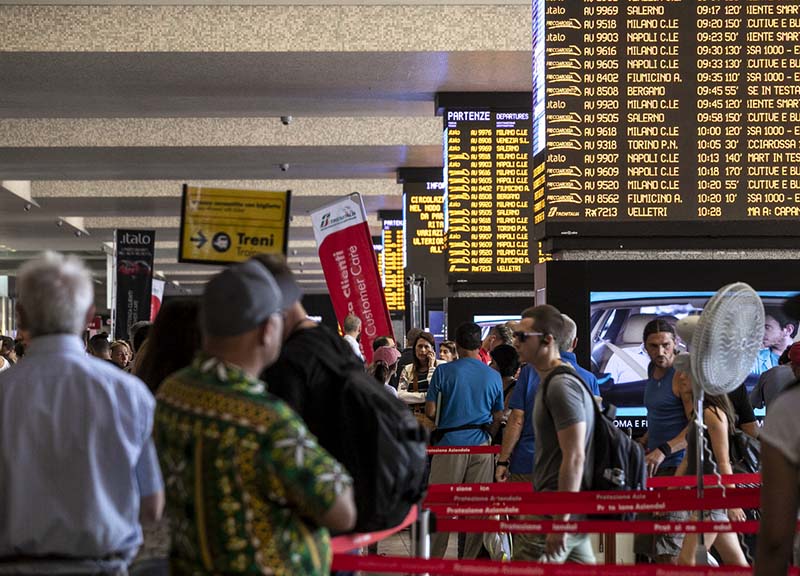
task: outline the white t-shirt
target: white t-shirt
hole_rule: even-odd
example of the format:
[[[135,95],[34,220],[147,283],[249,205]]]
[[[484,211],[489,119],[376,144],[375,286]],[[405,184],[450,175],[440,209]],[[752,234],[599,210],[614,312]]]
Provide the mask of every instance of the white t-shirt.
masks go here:
[[[0,356],[0,372],[2,372],[7,369],[11,367],[11,363],[7,360],[4,357]]]

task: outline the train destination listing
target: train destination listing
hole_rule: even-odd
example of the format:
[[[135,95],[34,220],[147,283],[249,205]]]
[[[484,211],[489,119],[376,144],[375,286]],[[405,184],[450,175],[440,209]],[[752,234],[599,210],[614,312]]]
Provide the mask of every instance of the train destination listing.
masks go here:
[[[770,220],[800,218],[800,0],[669,0],[637,1],[545,0],[546,179],[543,203],[537,204],[536,222],[647,221]]]
[[[383,220],[382,238],[383,248],[380,261],[382,278],[384,285],[384,292],[389,310],[394,311],[401,311],[405,309],[405,292],[403,220]]]
[[[528,249],[533,223],[532,213],[531,113],[527,111],[449,111],[445,112],[445,166],[447,202],[447,265],[449,274],[532,274],[532,262]]]

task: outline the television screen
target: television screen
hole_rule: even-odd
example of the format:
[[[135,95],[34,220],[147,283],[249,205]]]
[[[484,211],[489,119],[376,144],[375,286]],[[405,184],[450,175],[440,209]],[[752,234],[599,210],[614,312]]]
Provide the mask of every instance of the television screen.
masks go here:
[[[591,369],[597,377],[604,400],[617,406],[617,425],[624,428],[646,429],[646,411],[643,400],[650,360],[642,341],[643,329],[648,322],[660,316],[673,324],[686,316],[700,314],[713,292],[592,292],[590,311]],[[783,323],[784,331],[767,330],[762,349],[745,384],[749,394],[756,384],[761,373],[776,365],[780,355],[797,334],[797,322],[787,327],[791,320],[782,316],[781,307],[786,298],[794,294],[789,292],[759,292],[765,307],[767,325]],[[686,352],[686,344],[678,338],[678,349]],[[756,415],[760,420],[764,415],[764,408],[756,408]]]
[[[518,315],[473,315],[473,322],[477,324],[481,327],[481,339],[483,340],[488,334],[491,329],[496,325],[511,321],[514,322],[519,322],[522,316]]]

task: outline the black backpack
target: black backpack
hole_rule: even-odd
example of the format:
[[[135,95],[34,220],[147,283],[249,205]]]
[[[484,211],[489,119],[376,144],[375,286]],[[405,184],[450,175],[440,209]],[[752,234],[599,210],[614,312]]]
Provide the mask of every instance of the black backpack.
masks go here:
[[[616,409],[613,405],[608,405],[602,411],[593,399],[595,419],[592,441],[593,449],[593,462],[587,462],[587,468],[584,475],[583,488],[587,490],[606,491],[642,490],[646,488],[647,473],[643,448],[613,423]],[[591,390],[571,366],[563,365],[554,369],[542,383],[545,406],[549,412],[546,401],[547,387],[553,377],[560,374],[567,374],[581,383],[589,395],[593,398]]]
[[[357,518],[354,532],[371,532],[386,529],[400,524],[414,505],[421,501],[427,488],[428,478],[426,472],[428,435],[405,404],[388,393],[380,383],[346,358],[336,354],[333,348],[322,345],[307,353],[312,355],[335,376],[334,380],[340,385],[330,410],[340,422],[340,437],[334,441],[327,439],[331,454],[346,467],[353,478]]]

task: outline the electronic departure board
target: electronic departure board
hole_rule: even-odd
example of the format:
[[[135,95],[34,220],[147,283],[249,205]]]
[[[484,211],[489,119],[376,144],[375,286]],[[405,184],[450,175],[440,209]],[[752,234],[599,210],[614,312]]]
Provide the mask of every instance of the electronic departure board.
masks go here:
[[[405,181],[403,185],[406,256],[406,275],[420,275],[426,278],[426,294],[428,298],[441,298],[447,296],[446,275],[444,221],[444,183],[440,181],[413,182]]]
[[[400,311],[405,310],[405,293],[403,224],[403,220],[384,220],[382,232],[383,245],[381,273],[387,305],[390,311]]]
[[[532,236],[533,210],[531,151],[532,123],[530,111],[456,110],[445,111],[444,148],[445,146],[447,267],[452,283],[501,279],[506,282],[531,282],[533,269],[528,242]]]
[[[543,190],[537,191],[535,214],[537,236],[594,235],[785,235],[790,220],[800,218],[800,0],[539,0],[545,7],[546,179]]]

